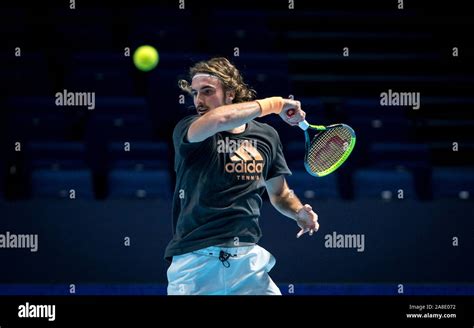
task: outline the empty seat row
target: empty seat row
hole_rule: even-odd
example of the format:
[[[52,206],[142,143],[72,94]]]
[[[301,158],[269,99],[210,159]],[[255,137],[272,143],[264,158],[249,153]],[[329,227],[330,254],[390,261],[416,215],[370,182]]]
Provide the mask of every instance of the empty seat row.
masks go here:
[[[408,199],[415,200],[420,199],[420,183],[428,183],[423,187],[430,188],[431,199],[440,199],[444,198],[470,200],[474,191],[474,169],[466,167],[436,167],[431,170],[431,175],[429,179],[420,179],[411,171],[401,169],[397,170],[380,168],[369,168],[359,169],[353,172],[350,181],[353,187],[353,199],[361,199],[399,200]],[[290,187],[299,197],[323,199],[337,199],[342,197],[342,188],[350,188],[344,185],[348,180],[339,179],[337,172],[321,178],[310,177],[304,170],[295,170],[293,175],[287,178]]]
[[[32,198],[54,198],[77,199],[86,199],[90,200],[96,198],[93,182],[92,171],[85,169],[80,170],[36,170],[32,172]],[[161,198],[166,199],[170,197],[171,193],[170,176],[168,170],[137,170],[115,169],[109,172],[107,184],[109,199],[122,198]]]
[[[138,168],[116,167],[107,172],[106,177],[107,198],[161,198],[168,199],[172,196],[173,181],[169,170],[156,167],[142,167]],[[388,201],[419,200],[416,184],[416,178],[412,172],[404,170],[392,170],[373,168],[355,170],[352,176],[353,196],[355,200],[367,199]],[[77,169],[34,169],[31,174],[31,195],[35,198],[49,198],[92,199],[96,198],[97,181],[94,177],[92,170],[85,168]],[[474,192],[474,172],[473,168],[437,167],[432,170],[431,182],[433,199],[448,199],[471,200]],[[293,174],[287,178],[289,186],[298,197],[306,199],[327,200],[343,198],[342,189],[348,187],[337,173],[320,178],[313,177],[303,170],[293,170]]]

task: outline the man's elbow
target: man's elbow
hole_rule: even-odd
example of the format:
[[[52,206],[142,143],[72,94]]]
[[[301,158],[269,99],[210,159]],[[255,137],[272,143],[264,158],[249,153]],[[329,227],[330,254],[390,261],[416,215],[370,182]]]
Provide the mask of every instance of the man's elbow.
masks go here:
[[[280,202],[280,200],[281,200],[279,196],[273,194],[269,194],[269,199],[271,204],[275,207],[277,207]]]
[[[227,129],[225,127],[230,120],[229,115],[223,115],[219,113],[211,113],[206,114],[200,118],[201,122],[198,122],[197,126],[191,126],[188,132],[187,138],[190,143],[194,143],[203,141],[216,133]]]
[[[228,125],[229,126],[233,119],[233,111],[227,111],[229,110],[224,111],[222,110],[216,109],[215,113],[215,117],[213,118],[215,126],[216,126],[216,130],[219,131],[227,130]]]

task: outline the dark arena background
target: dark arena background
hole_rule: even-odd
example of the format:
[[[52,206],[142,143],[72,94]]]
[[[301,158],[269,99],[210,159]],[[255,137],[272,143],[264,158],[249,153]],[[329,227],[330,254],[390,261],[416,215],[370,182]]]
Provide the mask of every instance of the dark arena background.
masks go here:
[[[474,73],[473,14],[459,1],[327,1],[277,0],[265,3],[254,1],[129,1],[91,4],[85,1],[63,1],[51,3],[4,2],[0,9],[1,42],[0,55],[0,147],[0,327],[42,324],[48,320],[17,318],[19,304],[58,304],[55,325],[76,318],[74,311],[93,311],[91,304],[120,303],[121,308],[149,302],[165,314],[169,306],[195,307],[194,301],[165,297],[167,263],[162,256],[171,236],[171,203],[175,182],[172,130],[181,117],[195,113],[191,98],[178,89],[177,80],[187,77],[188,67],[200,60],[224,55],[240,69],[247,83],[257,91],[257,98],[280,96],[299,100],[310,124],[346,123],[354,128],[358,139],[351,157],[334,173],[322,178],[311,177],[303,168],[304,134],[299,128],[289,126],[276,116],[257,119],[273,126],[278,131],[292,175],[286,179],[303,203],[310,203],[319,216],[320,230],[314,235],[295,239],[299,227],[272,207],[266,194],[260,220],[263,232],[260,244],[272,253],[278,261],[270,274],[283,293],[282,301],[269,301],[278,317],[278,306],[314,304],[313,318],[336,310],[335,319],[357,306],[359,319],[383,313],[380,323],[398,321],[407,325],[440,324],[451,327],[462,321],[470,328],[474,323],[474,214]],[[159,51],[159,63],[152,71],[142,72],[133,65],[132,54],[140,45],[151,45]],[[59,104],[57,94],[84,93],[90,103]],[[442,313],[441,320],[409,317],[414,313]],[[29,235],[23,247],[10,243],[12,235]],[[257,303],[255,298],[239,299],[238,307]],[[219,306],[216,298],[202,299],[211,307]],[[353,243],[336,241],[350,236]],[[147,317],[136,308],[134,315]],[[110,315],[127,316],[115,310]]]

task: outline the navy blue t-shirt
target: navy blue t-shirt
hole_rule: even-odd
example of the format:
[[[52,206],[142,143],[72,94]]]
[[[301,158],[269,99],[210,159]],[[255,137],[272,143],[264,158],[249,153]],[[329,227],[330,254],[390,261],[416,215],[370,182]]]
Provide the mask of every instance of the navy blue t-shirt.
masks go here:
[[[236,134],[228,132],[220,132],[200,142],[191,143],[186,140],[189,127],[199,116],[193,115],[183,118],[175,127],[173,134],[175,158],[176,184],[173,199],[173,237],[165,250],[165,258],[170,261],[172,256],[186,253],[199,249],[228,242],[237,238],[239,242],[258,242],[262,234],[259,224],[260,209],[262,204],[262,195],[265,189],[265,181],[278,176],[291,174],[284,157],[280,140],[277,131],[270,126],[253,120],[247,123],[244,132]]]

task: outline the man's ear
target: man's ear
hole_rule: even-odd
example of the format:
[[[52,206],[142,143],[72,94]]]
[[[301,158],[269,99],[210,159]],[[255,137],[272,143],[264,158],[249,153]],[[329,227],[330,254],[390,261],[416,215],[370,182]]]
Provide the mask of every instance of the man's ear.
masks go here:
[[[225,99],[226,104],[230,104],[232,103],[234,98],[235,98],[235,91],[231,90],[228,91],[226,91],[225,96],[226,94]]]

